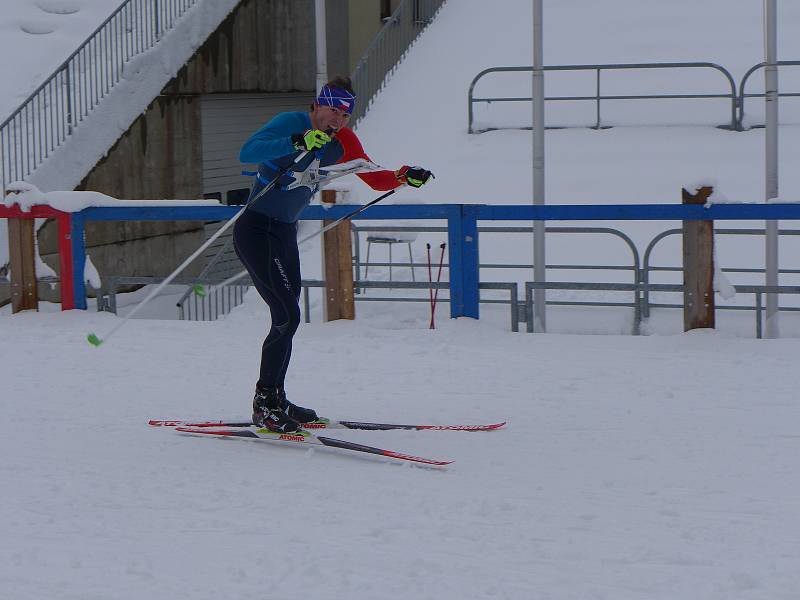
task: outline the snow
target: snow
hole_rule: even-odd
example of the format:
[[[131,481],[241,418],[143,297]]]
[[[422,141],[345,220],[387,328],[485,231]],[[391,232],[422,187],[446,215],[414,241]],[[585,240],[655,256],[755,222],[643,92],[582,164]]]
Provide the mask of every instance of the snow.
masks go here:
[[[23,212],[29,212],[32,206],[39,205],[45,205],[64,212],[77,212],[90,207],[141,207],[154,206],[158,207],[175,206],[185,206],[189,203],[193,206],[219,206],[219,202],[212,200],[120,200],[98,192],[88,191],[64,191],[42,192],[35,185],[24,182],[13,182],[7,186],[8,193],[3,201],[3,205],[9,208],[17,207]]]
[[[1,521],[0,580],[8,598],[206,599],[247,595],[382,599],[457,598],[642,600],[684,598],[708,600],[794,600],[800,587],[799,435],[794,362],[800,348],[800,325],[794,313],[781,315],[782,340],[754,340],[752,311],[717,311],[718,330],[682,333],[681,311],[655,310],[641,337],[630,336],[629,309],[551,307],[547,334],[510,333],[507,306],[481,305],[481,320],[447,319],[444,302],[432,331],[428,304],[358,302],[356,321],[322,324],[319,294],[313,299],[311,324],[300,326],[286,385],[291,399],[333,418],[397,422],[472,423],[509,419],[507,429],[488,433],[331,431],[330,436],[456,462],[444,470],[402,467],[376,457],[184,436],[145,425],[148,418],[247,418],[268,312],[256,293],[220,322],[186,322],[166,319],[184,288],[170,288],[99,349],[86,344],[86,333],[110,331],[149,290],[119,297],[120,314],[59,310],[45,303],[40,313],[0,314],[0,412],[8,424],[0,440]],[[422,164],[437,175],[423,190],[403,190],[398,201],[530,203],[530,132],[500,131],[468,136],[463,102],[472,76],[489,65],[530,63],[530,2],[508,0],[513,17],[479,0],[449,2],[388,84],[358,131],[371,158],[385,165]],[[706,124],[547,131],[548,203],[679,202],[681,186],[715,179],[715,201],[763,202],[763,131],[730,132]],[[760,3],[617,0],[598,4],[572,1],[545,2],[546,60],[549,64],[660,60],[714,60],[738,76],[762,58]],[[799,130],[788,99],[781,104],[781,199],[800,199]],[[615,261],[622,252],[584,236],[551,236],[547,258],[555,262]],[[718,266],[763,266],[763,240],[717,236]],[[502,237],[481,235],[482,262],[530,261],[530,235]],[[779,56],[800,57],[800,6],[781,2]],[[629,233],[641,251],[653,236],[677,223],[607,223]],[[319,239],[303,247],[304,277],[319,278]],[[672,237],[652,252],[659,265],[679,260],[679,239]],[[415,243],[415,259],[424,262],[424,242],[442,241],[426,232]],[[351,193],[364,203],[376,195],[353,180]],[[792,246],[782,241],[782,265],[792,268]],[[671,108],[658,116],[681,119],[693,112]],[[73,177],[67,162],[51,167]],[[302,223],[301,237],[319,224]]]
[[[729,300],[735,297],[736,291],[734,286],[722,270],[723,267],[718,263],[716,247],[714,249],[713,262],[714,262],[713,285],[714,291],[720,294],[722,299]]]
[[[39,245],[38,240],[35,240],[34,255],[36,277],[40,278],[50,277],[58,279],[57,273],[48,265],[41,258],[39,251]]]
[[[83,280],[96,290],[102,289],[102,281],[98,271],[92,261],[90,256],[87,253],[84,269]]]
[[[798,569],[797,424],[800,414],[791,377],[798,340],[757,341],[711,332],[649,337],[509,334],[494,320],[441,320],[438,330],[428,331],[426,307],[359,306],[358,321],[300,327],[289,384],[292,397],[332,416],[389,421],[446,423],[510,419],[506,430],[483,434],[416,432],[331,432],[349,440],[457,462],[443,472],[385,464],[381,459],[186,436],[146,427],[147,418],[245,418],[266,317],[262,302],[251,293],[245,305],[224,321],[205,323],[139,320],[100,350],[87,346],[84,336],[116,323],[114,316],[89,312],[23,314],[4,320],[2,413],[11,425],[0,439],[0,473],[5,489],[0,571],[9,598],[229,598],[257,592],[273,598],[296,593],[337,598],[672,598],[793,599],[800,584]],[[32,354],[51,376],[48,392],[32,395]]]
[[[10,208],[17,207],[23,212],[29,212],[32,206],[45,205],[64,212],[77,212],[89,207],[144,207],[187,206],[187,200],[119,200],[98,192],[88,191],[65,191],[43,192],[31,183],[17,181],[6,186],[7,194],[0,205]],[[37,238],[35,256],[37,277],[58,277],[56,272],[43,261],[39,254]],[[88,259],[86,265],[86,281],[90,282],[95,289],[99,289],[100,276]],[[219,202],[212,200],[189,201],[194,206],[218,206]],[[44,223],[46,219],[36,219],[36,231]],[[0,264],[8,260],[7,255],[0,251]],[[4,245],[7,252],[7,244],[4,239],[0,239]],[[4,229],[1,233],[6,234]]]
[[[0,95],[0,122],[2,122],[23,103],[30,94],[49,77],[80,44],[108,17],[122,4],[124,0],[3,0],[3,12],[0,18],[0,54],[14,58],[0,62],[0,80],[15,85],[6,85]]]

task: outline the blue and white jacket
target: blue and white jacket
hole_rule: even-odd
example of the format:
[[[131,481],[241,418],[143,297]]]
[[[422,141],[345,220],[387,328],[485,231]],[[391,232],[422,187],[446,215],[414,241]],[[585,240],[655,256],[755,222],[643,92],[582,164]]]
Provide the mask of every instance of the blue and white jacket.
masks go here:
[[[316,152],[311,152],[282,176],[275,187],[252,203],[248,208],[282,222],[291,223],[296,222],[302,211],[309,203],[318,186],[313,180],[318,170],[327,166],[360,158],[369,159],[355,133],[350,128],[342,128],[335,135],[332,141]],[[258,163],[258,172],[250,194],[251,199],[297,159],[301,152],[294,148],[291,138],[292,134],[301,134],[313,127],[307,112],[286,112],[278,115],[251,136],[242,147],[239,156],[240,162],[249,164]],[[402,184],[390,170],[362,173],[357,175],[375,190],[391,190]]]

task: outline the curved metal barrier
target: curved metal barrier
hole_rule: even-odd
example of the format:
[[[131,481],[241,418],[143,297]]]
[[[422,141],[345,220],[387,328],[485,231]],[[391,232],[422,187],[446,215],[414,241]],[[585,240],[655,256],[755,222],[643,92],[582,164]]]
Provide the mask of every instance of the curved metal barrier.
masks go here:
[[[744,104],[745,98],[758,97],[765,97],[765,93],[760,93],[746,94],[745,89],[747,82],[752,74],[758,70],[766,67],[767,63],[762,62],[753,66],[747,71],[743,77],[739,87],[738,101],[739,105],[739,110],[737,122],[737,130],[744,130],[743,120],[744,118]],[[777,61],[777,66],[800,66],[800,61]],[[779,92],[777,97],[800,97],[800,93],[793,93]]]
[[[641,270],[641,312],[642,318],[649,318],[651,306],[668,307],[678,307],[683,305],[654,304],[650,300],[650,291],[681,291],[683,287],[678,285],[678,289],[667,289],[663,286],[670,284],[650,284],[650,275],[651,271],[672,272],[682,272],[682,267],[661,266],[657,267],[651,266],[650,261],[653,250],[659,242],[670,236],[683,234],[681,228],[673,228],[659,233],[648,243],[643,256],[643,262]],[[732,229],[728,228],[714,228],[714,235],[752,235],[765,236],[765,229],[747,228]],[[739,292],[740,288],[746,292],[756,293],[758,302],[756,308],[760,315],[760,302],[761,294],[766,293],[764,286],[734,286]],[[723,268],[722,271],[726,273],[765,273],[765,269],[747,268]],[[780,229],[778,235],[791,236],[800,236],[800,230]],[[800,274],[800,269],[792,269],[780,268],[779,274]],[[797,310],[790,307],[781,307],[780,310]],[[717,306],[721,309],[733,309],[737,307],[729,307]]]
[[[737,128],[737,109],[738,101],[735,82],[729,71],[720,65],[710,62],[670,62],[666,63],[636,63],[577,65],[561,65],[545,66],[544,71],[596,71],[596,81],[595,94],[590,96],[564,96],[546,97],[545,100],[554,101],[594,101],[596,105],[596,119],[595,128],[601,128],[600,106],[602,100],[672,99],[729,99],[731,106],[730,111],[729,128],[733,129]],[[730,93],[722,94],[654,94],[632,95],[601,95],[600,73],[605,70],[664,69],[666,68],[703,68],[716,70],[725,77],[730,88]],[[476,131],[473,127],[474,118],[473,105],[479,102],[509,102],[532,101],[531,97],[515,97],[475,98],[473,94],[476,83],[487,74],[498,72],[532,72],[534,67],[494,67],[486,69],[477,74],[470,84],[468,94],[468,134],[492,130],[489,128]]]
[[[635,311],[633,333],[638,336],[640,320],[639,314],[640,300],[638,283],[640,279],[640,256],[634,242],[628,235],[617,229],[605,227],[546,227],[546,233],[577,234],[605,234],[617,237],[623,241],[631,252],[632,263],[628,265],[549,264],[545,267],[549,270],[602,270],[606,271],[625,270],[633,271],[633,282],[629,284],[617,284],[626,287],[612,289],[631,291],[635,292],[632,301],[628,303],[606,303],[599,301],[576,302],[558,301],[548,301],[548,305],[631,306]],[[366,266],[389,267],[390,263],[380,262],[361,263],[360,232],[387,232],[444,233],[448,231],[447,227],[413,226],[363,226],[352,223],[354,251],[355,287],[357,294],[360,288],[371,287],[361,280],[361,267]],[[492,233],[533,233],[533,227],[497,226],[480,226],[476,229],[479,234]],[[478,270],[495,269],[533,269],[533,264],[485,263],[479,263]],[[506,289],[513,284],[490,282],[480,282],[479,289]],[[512,315],[512,331],[517,331],[519,316],[513,317],[517,310],[515,294],[510,299]],[[414,268],[417,264],[397,261],[393,266]],[[503,300],[481,299],[480,303],[507,303]],[[397,301],[396,297],[386,298],[377,297],[369,299],[374,301],[383,300]],[[532,320],[528,320],[528,331],[532,331]],[[417,287],[426,287],[428,283]]]

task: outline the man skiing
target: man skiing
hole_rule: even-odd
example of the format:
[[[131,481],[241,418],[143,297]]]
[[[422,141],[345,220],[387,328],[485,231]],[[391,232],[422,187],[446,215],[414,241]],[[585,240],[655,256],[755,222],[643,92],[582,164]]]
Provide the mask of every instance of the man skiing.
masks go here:
[[[253,402],[253,424],[281,433],[299,432],[304,424],[317,420],[316,411],[290,403],[283,386],[291,355],[293,337],[300,323],[301,276],[297,238],[297,219],[318,188],[313,176],[323,167],[359,159],[369,160],[355,134],[347,125],[356,100],[350,79],[338,77],[324,85],[308,112],[287,112],[279,114],[251,136],[240,150],[240,162],[259,165],[247,208],[235,224],[233,240],[236,252],[249,273],[256,288],[269,307],[272,321],[270,330],[263,344],[260,371]],[[375,190],[388,191],[405,184],[420,188],[434,175],[424,168],[404,166],[396,171],[383,170],[357,174],[361,179]]]

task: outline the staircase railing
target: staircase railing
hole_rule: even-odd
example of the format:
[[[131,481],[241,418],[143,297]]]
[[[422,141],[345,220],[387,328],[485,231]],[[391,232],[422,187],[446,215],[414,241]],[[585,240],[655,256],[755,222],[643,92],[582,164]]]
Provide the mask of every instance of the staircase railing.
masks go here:
[[[0,125],[0,190],[9,182],[23,179],[29,175],[63,143],[122,78],[125,65],[134,57],[152,48],[198,0],[128,0],[104,21],[75,52],[68,57],[45,82],[40,85],[16,111]]]
[[[358,99],[352,118],[352,124],[357,123],[366,113],[375,95],[383,86],[388,76],[392,73],[421,32],[430,24],[446,0],[403,0],[385,24],[359,61],[352,75],[354,90]]]

